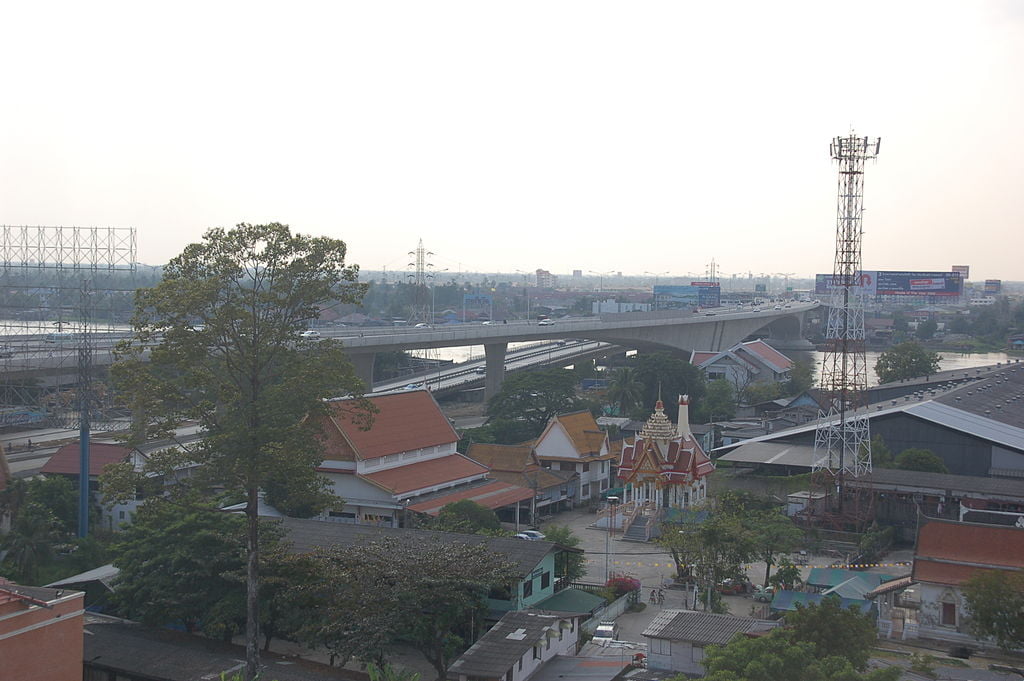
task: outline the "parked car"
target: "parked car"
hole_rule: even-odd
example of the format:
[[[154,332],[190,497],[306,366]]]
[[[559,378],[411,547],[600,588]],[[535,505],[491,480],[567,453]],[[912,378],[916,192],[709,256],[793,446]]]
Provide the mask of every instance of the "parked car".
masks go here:
[[[592,641],[596,643],[603,643],[617,640],[618,631],[617,625],[614,621],[603,621],[596,627]]]
[[[537,541],[544,540],[546,535],[538,531],[534,530],[525,530],[515,535],[518,538],[524,539],[532,541]]]
[[[755,601],[767,603],[772,601],[774,596],[774,588],[769,586],[768,588],[757,587],[752,594],[752,597]]]

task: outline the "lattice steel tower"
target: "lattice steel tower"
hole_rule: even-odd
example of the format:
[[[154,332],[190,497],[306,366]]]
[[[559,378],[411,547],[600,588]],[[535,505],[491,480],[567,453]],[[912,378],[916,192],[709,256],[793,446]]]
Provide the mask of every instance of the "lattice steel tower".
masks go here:
[[[857,137],[852,134],[835,138],[831,145],[831,157],[839,162],[836,244],[828,320],[825,336],[826,344],[820,383],[828,404],[820,411],[815,440],[815,471],[826,470],[834,476],[841,508],[843,480],[846,475],[857,477],[871,471],[870,430],[865,400],[867,381],[864,321],[864,288],[861,284],[862,250],[863,184],[865,161],[877,157],[880,145],[880,138]]]
[[[430,319],[430,295],[428,288],[433,277],[432,264],[427,259],[434,254],[424,248],[422,239],[420,239],[416,250],[408,252],[409,258],[414,260],[407,265],[412,269],[407,276],[410,284],[414,285],[411,321],[429,322],[433,323],[434,319]]]

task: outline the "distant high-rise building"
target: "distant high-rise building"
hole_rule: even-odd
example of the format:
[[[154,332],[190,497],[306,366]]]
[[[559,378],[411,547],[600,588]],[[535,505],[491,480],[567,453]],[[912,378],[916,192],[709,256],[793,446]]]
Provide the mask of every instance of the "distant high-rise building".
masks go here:
[[[578,279],[582,278],[582,274],[583,274],[582,270],[578,269],[574,269],[572,273],[572,277],[575,279]]]
[[[536,277],[537,287],[548,289],[555,288],[557,277],[547,270],[541,269],[536,269]]]

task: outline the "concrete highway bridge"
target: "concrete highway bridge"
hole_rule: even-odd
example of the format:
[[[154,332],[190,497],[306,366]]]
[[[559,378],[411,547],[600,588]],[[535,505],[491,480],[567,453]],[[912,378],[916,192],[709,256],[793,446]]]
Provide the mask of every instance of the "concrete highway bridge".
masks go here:
[[[723,350],[753,334],[762,333],[771,338],[796,344],[801,341],[806,313],[818,307],[817,301],[761,309],[725,308],[697,313],[674,311],[609,314],[594,317],[564,318],[545,326],[533,321],[515,321],[414,328],[396,328],[359,330],[344,328],[323,331],[324,335],[342,340],[359,376],[365,380],[372,375],[374,359],[377,352],[478,345],[483,345],[485,353],[484,396],[489,397],[499,391],[506,368],[506,356],[509,343],[566,339],[597,341],[624,348],[652,351]]]
[[[752,308],[723,308],[699,312],[668,311],[609,314],[591,317],[565,318],[546,323],[525,320],[418,327],[327,328],[320,331],[323,336],[342,341],[360,377],[371,386],[375,357],[378,352],[482,345],[485,351],[484,378],[485,394],[488,398],[499,390],[506,370],[506,356],[509,343],[575,339],[601,342],[626,349],[687,351],[694,350],[721,351],[753,334],[762,334],[774,340],[796,344],[802,341],[805,315],[820,303],[810,302]],[[0,369],[10,376],[35,378],[45,383],[59,375],[76,372],[75,349],[56,346],[46,356],[39,353],[20,355],[13,341],[25,341],[11,336],[0,343],[12,342],[13,356],[0,359]],[[105,335],[93,341],[93,365],[100,369],[113,361],[112,348],[118,338],[114,335]]]

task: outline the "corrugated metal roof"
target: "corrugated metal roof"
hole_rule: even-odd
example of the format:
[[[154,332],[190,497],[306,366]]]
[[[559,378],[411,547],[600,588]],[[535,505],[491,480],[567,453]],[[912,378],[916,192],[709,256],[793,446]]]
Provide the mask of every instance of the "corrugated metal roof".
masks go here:
[[[693,642],[703,645],[714,644],[723,645],[729,642],[736,634],[766,631],[777,626],[778,622],[734,616],[675,609],[666,609],[659,613],[643,632],[643,637]]]
[[[1024,428],[995,420],[986,416],[970,412],[958,407],[931,400],[926,402],[911,404],[904,410],[909,414],[1007,447],[1024,450]],[[1024,408],[1024,399],[1019,403]],[[1024,411],[1021,418],[1024,423]]]
[[[733,451],[720,457],[720,460],[735,462],[782,465],[811,468],[814,460],[815,447],[807,445],[799,445],[787,443],[761,442],[753,442],[747,441]]]
[[[471,677],[498,678],[503,676],[535,645],[543,641],[549,631],[557,632],[561,622],[569,622],[568,618],[555,615],[528,611],[512,611],[507,613],[486,633],[449,666],[449,676],[464,675]]]

